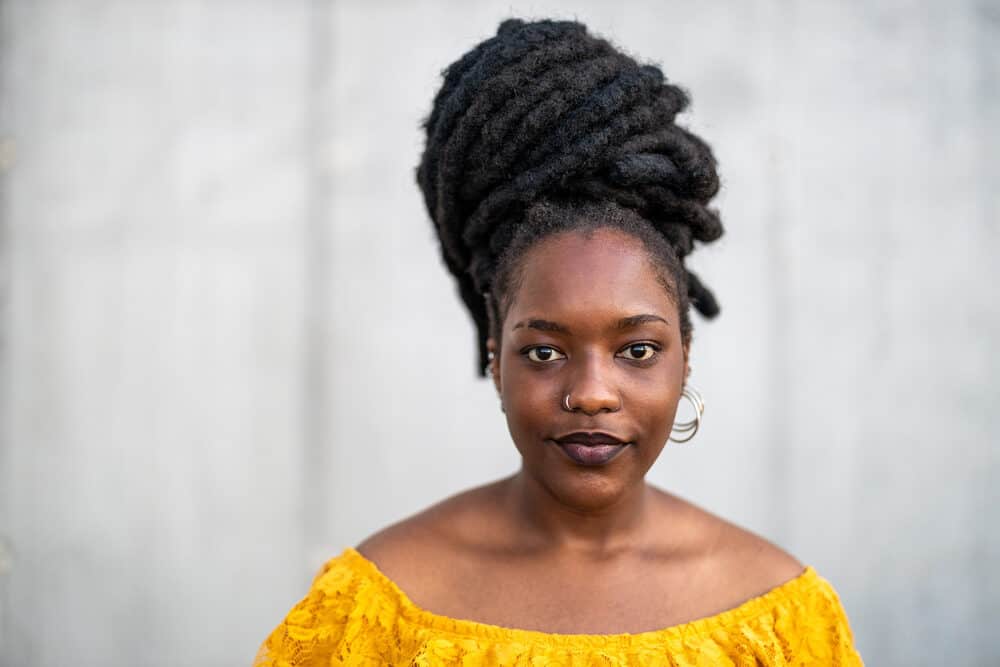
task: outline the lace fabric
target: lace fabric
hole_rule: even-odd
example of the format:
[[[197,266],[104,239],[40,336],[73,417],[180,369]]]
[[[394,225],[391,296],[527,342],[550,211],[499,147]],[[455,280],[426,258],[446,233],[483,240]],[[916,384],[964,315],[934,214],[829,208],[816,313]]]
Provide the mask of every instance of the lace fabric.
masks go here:
[[[502,627],[440,615],[421,609],[390,579],[359,552],[350,547],[323,565],[308,593],[262,643],[253,667],[410,665],[419,666],[506,667],[521,666],[614,667],[798,665],[863,665],[853,645],[852,631],[834,588],[810,566],[799,576],[732,609],[704,618],[650,632],[600,635],[556,634]]]

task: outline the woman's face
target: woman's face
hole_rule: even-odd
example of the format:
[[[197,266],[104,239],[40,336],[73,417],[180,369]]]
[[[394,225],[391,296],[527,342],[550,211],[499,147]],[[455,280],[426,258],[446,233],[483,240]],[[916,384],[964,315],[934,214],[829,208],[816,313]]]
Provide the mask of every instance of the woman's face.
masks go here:
[[[660,281],[642,241],[621,231],[601,227],[588,236],[580,232],[564,232],[543,239],[522,258],[522,279],[503,323],[500,353],[493,363],[493,373],[514,443],[523,457],[523,469],[563,503],[588,510],[605,507],[640,485],[669,437],[687,370],[687,349],[682,345],[677,307]]]

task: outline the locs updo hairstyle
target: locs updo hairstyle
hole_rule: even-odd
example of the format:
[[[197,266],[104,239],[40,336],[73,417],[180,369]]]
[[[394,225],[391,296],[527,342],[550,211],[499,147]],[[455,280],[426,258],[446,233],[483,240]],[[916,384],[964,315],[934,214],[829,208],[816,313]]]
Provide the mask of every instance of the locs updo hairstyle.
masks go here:
[[[530,22],[512,18],[501,23],[495,36],[480,43],[442,72],[444,81],[424,122],[426,145],[415,175],[440,241],[443,258],[477,327],[480,376],[488,366],[486,342],[491,335],[500,342],[499,330],[518,282],[519,261],[534,243],[557,232],[575,230],[587,233],[602,227],[617,228],[640,239],[659,270],[662,281],[679,309],[682,340],[687,344],[691,335],[689,303],[708,319],[719,314],[716,298],[683,263],[696,241],[711,242],[724,233],[717,212],[707,206],[720,187],[714,158],[709,145],[673,121],[690,104],[686,92],[667,82],[658,66],[638,63],[605,40],[589,34],[580,22],[545,20]]]

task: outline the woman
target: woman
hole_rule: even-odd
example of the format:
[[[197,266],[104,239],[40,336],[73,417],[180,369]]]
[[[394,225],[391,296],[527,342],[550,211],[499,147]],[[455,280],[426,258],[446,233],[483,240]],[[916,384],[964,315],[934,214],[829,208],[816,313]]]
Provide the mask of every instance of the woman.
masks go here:
[[[369,538],[326,563],[309,592],[262,645],[257,665],[860,665],[846,616],[832,587],[814,571],[763,539],[646,483],[644,477],[668,439],[689,440],[700,422],[701,400],[687,384],[692,329],[689,303],[708,318],[719,312],[714,296],[682,263],[696,241],[711,242],[723,233],[717,213],[708,206],[719,184],[710,147],[673,122],[689,101],[655,66],[642,66],[576,22],[511,20],[448,68],[425,127],[428,139],[416,176],[440,240],[444,259],[479,330],[479,371],[491,375],[523,466],[508,478],[456,495]],[[689,398],[697,411],[693,424],[674,424],[680,398]]]

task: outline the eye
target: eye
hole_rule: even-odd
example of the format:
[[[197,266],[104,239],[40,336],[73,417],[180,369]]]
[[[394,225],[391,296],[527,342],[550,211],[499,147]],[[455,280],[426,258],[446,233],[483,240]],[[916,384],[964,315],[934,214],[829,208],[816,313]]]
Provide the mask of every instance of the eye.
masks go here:
[[[544,363],[563,358],[566,358],[563,354],[554,348],[549,346],[536,346],[528,349],[525,353],[529,360],[539,363]]]
[[[652,343],[646,343],[644,342],[631,344],[625,347],[621,353],[625,358],[636,361],[649,361],[659,352],[660,348]]]

